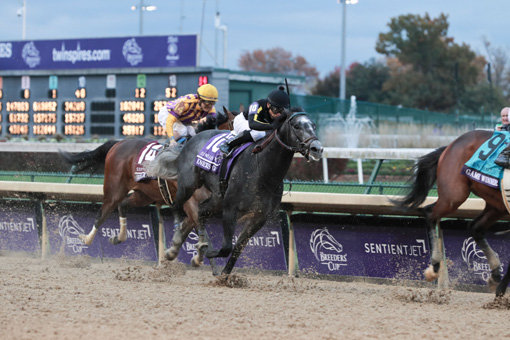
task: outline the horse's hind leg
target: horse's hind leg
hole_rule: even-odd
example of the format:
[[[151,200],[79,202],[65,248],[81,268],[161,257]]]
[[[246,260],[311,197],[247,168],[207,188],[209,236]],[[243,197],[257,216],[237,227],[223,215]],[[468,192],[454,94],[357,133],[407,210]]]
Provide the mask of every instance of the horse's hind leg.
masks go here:
[[[438,278],[441,265],[440,264],[444,257],[444,250],[442,244],[439,244],[442,231],[439,224],[441,218],[450,214],[457,210],[460,205],[467,199],[469,192],[465,190],[459,191],[464,188],[456,187],[457,191],[452,191],[450,196],[439,194],[439,198],[435,203],[425,207],[424,210],[427,226],[429,233],[431,252],[430,266],[424,272],[425,279],[430,282]]]
[[[109,242],[114,245],[124,242],[127,238],[127,206],[136,207],[143,207],[149,205],[154,200],[139,190],[135,190],[128,195],[118,206],[119,220],[120,227],[119,234],[109,239]]]
[[[489,288],[493,291],[495,290],[501,280],[501,274],[500,270],[501,264],[498,254],[490,247],[485,236],[485,231],[506,213],[504,213],[488,205],[487,205],[484,210],[469,226],[469,231],[478,246],[483,252],[487,259],[491,272],[491,276],[488,282]]]

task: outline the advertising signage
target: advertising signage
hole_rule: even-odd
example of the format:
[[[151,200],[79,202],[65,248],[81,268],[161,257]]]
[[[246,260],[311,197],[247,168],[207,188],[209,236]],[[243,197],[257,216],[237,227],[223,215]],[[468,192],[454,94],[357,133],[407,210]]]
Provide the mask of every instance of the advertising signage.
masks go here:
[[[134,68],[157,67],[195,67],[197,56],[197,35],[170,35],[168,36],[155,36],[108,38],[77,39],[59,40],[35,40],[0,42],[0,70],[48,70],[71,69],[106,68]]]

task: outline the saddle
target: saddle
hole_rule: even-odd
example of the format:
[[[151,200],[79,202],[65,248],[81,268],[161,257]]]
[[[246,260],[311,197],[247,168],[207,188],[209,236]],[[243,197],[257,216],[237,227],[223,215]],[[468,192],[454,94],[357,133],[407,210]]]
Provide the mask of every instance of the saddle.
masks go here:
[[[215,135],[204,145],[196,157],[194,165],[206,171],[218,174],[220,181],[220,189],[223,196],[225,192],[228,184],[228,179],[233,165],[238,156],[249,146],[254,143],[246,143],[236,148],[231,152],[229,157],[225,157],[219,148],[220,144],[221,145],[236,137],[231,133],[225,133],[223,134]]]
[[[147,171],[147,167],[154,161],[160,152],[164,149],[164,145],[156,141],[153,141],[146,144],[139,152],[137,159],[137,163],[135,168],[134,177],[135,181],[139,182],[151,180],[157,180],[159,189],[162,196],[166,204],[170,206],[173,205],[173,201],[170,192],[167,179],[162,178],[158,176],[150,176]]]

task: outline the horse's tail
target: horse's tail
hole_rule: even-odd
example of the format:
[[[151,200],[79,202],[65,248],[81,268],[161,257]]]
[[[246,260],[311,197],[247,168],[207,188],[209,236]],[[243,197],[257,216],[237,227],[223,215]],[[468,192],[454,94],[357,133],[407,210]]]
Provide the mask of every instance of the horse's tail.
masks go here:
[[[120,141],[110,140],[93,150],[89,151],[85,151],[77,154],[73,154],[63,151],[59,151],[60,156],[69,164],[75,168],[71,170],[74,172],[81,172],[87,170],[93,173],[97,171],[101,168],[104,168],[106,156],[109,151],[115,144]]]
[[[443,146],[419,158],[417,162],[413,167],[414,174],[409,181],[412,182],[411,189],[408,194],[401,199],[395,200],[392,202],[400,208],[413,209],[418,208],[425,200],[430,190],[436,181],[438,162],[441,155],[447,147]]]

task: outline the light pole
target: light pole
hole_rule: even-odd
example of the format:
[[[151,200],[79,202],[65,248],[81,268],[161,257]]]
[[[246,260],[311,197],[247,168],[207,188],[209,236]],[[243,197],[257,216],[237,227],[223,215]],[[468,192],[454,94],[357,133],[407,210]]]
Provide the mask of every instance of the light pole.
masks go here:
[[[346,79],[345,60],[345,50],[346,20],[346,4],[354,4],[358,3],[358,0],[337,0],[337,4],[338,3],[342,5],[342,19],[341,42],[341,60],[339,92],[339,97],[341,100],[345,100],[346,94],[346,88],[345,84],[346,82],[345,77]]]
[[[133,5],[131,8],[133,11],[138,9],[139,11],[139,35],[143,35],[143,12],[146,11],[153,11],[157,9],[157,7],[152,5],[146,5],[144,4],[144,0],[140,0],[138,6]]]
[[[22,0],[22,7],[18,9],[17,14],[17,15],[22,17],[22,40],[25,40],[26,38],[26,0]]]
[[[215,28],[216,32],[220,30],[223,31],[223,68],[226,68],[226,64],[227,44],[227,26],[225,25],[221,25],[220,14],[219,12],[216,13],[215,22]],[[219,64],[217,54],[217,48],[215,45],[215,64],[217,65]]]

